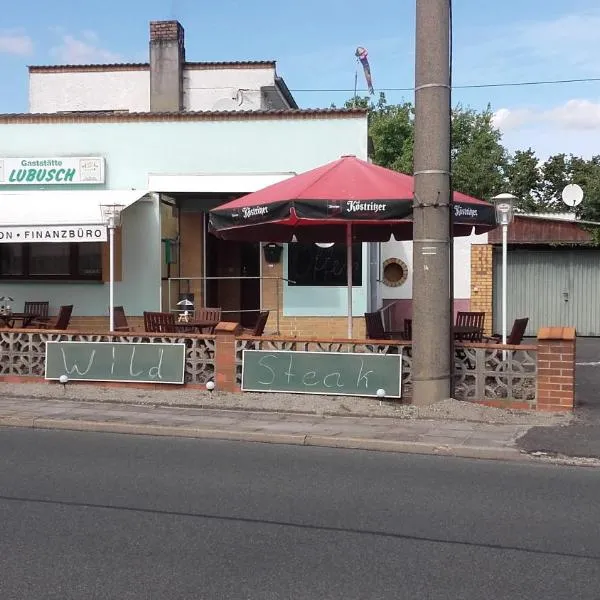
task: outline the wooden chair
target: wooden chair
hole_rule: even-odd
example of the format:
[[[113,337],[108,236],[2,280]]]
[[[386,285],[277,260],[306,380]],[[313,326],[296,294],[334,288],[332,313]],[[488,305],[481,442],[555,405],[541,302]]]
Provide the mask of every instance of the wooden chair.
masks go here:
[[[412,335],[412,319],[405,319],[404,324],[404,329],[401,331],[386,331],[384,327],[382,313],[379,311],[364,313],[366,328],[366,335],[367,339],[375,339],[382,340],[391,339],[396,340],[411,339]]]
[[[194,320],[201,321],[214,322],[216,326],[221,320],[222,308],[211,308],[203,307],[205,308],[196,309],[195,314]]]
[[[175,333],[177,332],[175,324],[175,314],[168,312],[150,312],[144,311],[143,315],[144,319],[144,327],[146,332],[159,333]]]
[[[55,320],[38,320],[36,319],[31,322],[30,327],[35,328],[58,330],[67,330],[73,310],[73,305],[63,305],[59,307],[59,312]]]
[[[380,340],[389,339],[389,335],[385,331],[381,312],[377,311],[373,312],[366,312],[364,313],[366,329],[366,335],[367,339],[376,339]]]
[[[127,332],[131,331],[127,321],[126,315],[123,306],[115,306],[113,309],[114,331],[119,332]]]
[[[461,336],[461,341],[480,342],[483,340],[483,335],[485,320],[485,312],[458,312],[455,325],[458,327],[469,327],[476,328],[477,332]]]
[[[522,341],[528,325],[529,318],[518,318],[520,319],[515,319],[510,333],[507,337],[507,345],[520,345]],[[494,343],[502,343],[502,335],[496,334],[485,338],[485,340]]]
[[[404,328],[402,334],[402,339],[407,340],[412,340],[412,319],[405,318],[403,322]]]
[[[50,319],[48,315],[49,309],[49,301],[26,301],[24,304],[24,308],[23,312],[27,315],[35,315],[37,320],[42,321]]]
[[[269,311],[261,311],[253,328],[248,328],[243,330],[243,334],[257,337],[262,336],[269,316]]]

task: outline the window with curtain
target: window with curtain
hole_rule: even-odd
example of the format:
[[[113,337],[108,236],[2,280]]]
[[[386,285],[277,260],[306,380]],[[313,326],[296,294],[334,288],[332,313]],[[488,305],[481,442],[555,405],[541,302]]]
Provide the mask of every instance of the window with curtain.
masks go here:
[[[0,279],[53,280],[102,280],[102,243],[94,243],[72,244],[66,243],[34,243],[30,244],[0,244]]]

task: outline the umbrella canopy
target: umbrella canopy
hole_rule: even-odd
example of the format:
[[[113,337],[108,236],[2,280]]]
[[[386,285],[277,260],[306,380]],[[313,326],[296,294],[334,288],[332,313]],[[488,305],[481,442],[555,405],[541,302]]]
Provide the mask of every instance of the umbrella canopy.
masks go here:
[[[357,241],[387,241],[393,233],[396,240],[412,239],[412,227],[413,177],[378,166],[351,156],[345,156],[337,160],[219,206],[210,212],[211,230],[220,237],[228,239],[287,242],[294,236],[300,241],[342,241],[347,239],[346,226],[352,225],[352,240]],[[477,232],[483,232],[496,227],[494,206],[488,203],[455,191],[453,201],[454,235],[469,235],[475,226]]]
[[[359,159],[354,156],[344,156],[337,160],[224,204],[210,211],[210,230],[220,238],[267,242],[290,242],[294,237],[301,242],[345,242],[347,251],[348,325],[348,337],[352,338],[352,242],[385,242],[393,235],[396,240],[411,240],[412,236],[413,177],[390,170]],[[453,196],[453,236],[469,235],[472,231],[483,232],[496,227],[495,210],[492,204],[455,192]]]

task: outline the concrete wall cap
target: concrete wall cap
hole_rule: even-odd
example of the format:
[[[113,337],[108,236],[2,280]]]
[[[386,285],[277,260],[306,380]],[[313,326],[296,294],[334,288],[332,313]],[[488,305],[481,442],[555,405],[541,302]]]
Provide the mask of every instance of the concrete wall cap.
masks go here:
[[[541,327],[538,332],[538,340],[575,340],[576,336],[576,331],[574,327]]]

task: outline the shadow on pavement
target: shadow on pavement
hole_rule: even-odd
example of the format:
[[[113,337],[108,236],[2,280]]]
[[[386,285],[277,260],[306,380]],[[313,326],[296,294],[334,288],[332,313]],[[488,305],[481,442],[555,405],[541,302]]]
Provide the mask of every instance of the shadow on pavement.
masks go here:
[[[568,426],[548,427],[535,427],[531,429],[517,441],[517,446],[528,452],[544,452],[552,454],[562,454],[567,456],[600,458],[600,338],[577,338],[576,373],[576,404],[574,420]]]

